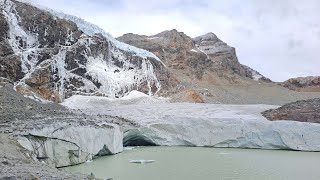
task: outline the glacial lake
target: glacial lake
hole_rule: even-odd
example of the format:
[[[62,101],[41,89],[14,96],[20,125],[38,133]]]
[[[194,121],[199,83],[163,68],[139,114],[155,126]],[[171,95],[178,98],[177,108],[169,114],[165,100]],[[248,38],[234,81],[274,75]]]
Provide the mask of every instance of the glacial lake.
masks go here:
[[[86,174],[94,173],[95,177],[102,178],[111,177],[115,180],[231,180],[235,179],[242,180],[299,180],[303,179],[314,180],[320,180],[320,153],[314,152],[304,152],[276,150],[235,149],[229,148],[212,148],[190,147],[136,147],[132,150],[125,150],[121,153],[116,155],[103,157],[96,159],[92,162],[86,163],[80,165],[64,168],[65,170],[73,173],[78,172]],[[147,164],[141,164],[129,163],[130,160],[140,160],[138,159],[155,160],[155,162]]]

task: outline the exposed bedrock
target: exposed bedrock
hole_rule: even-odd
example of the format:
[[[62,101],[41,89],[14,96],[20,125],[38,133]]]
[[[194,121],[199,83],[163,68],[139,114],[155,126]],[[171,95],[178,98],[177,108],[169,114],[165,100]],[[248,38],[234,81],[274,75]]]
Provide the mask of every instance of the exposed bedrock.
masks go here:
[[[116,154],[123,150],[123,142],[122,144],[123,135],[118,126],[114,125],[90,126],[69,126],[65,124],[56,125],[40,129],[35,129],[27,135],[18,138],[18,143],[31,152],[34,158],[56,167],[63,167],[82,163],[92,159],[93,158],[99,156]]]

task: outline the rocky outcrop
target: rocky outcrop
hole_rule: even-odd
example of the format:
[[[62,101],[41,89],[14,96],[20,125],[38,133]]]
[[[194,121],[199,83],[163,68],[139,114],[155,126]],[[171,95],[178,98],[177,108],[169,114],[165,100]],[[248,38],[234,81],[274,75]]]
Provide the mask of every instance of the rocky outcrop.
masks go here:
[[[303,77],[293,78],[279,84],[282,86],[291,90],[297,91],[310,92],[320,92],[320,77],[318,76],[311,76],[307,77]]]
[[[197,49],[204,53],[209,57],[212,62],[213,63],[211,68],[214,68],[214,71],[217,71],[221,73],[233,73],[237,74],[241,76],[247,76],[246,72],[245,71],[242,67],[238,60],[236,55],[235,48],[229,46],[224,42],[219,39],[214,33],[207,33],[207,34],[194,38],[193,41],[195,42]]]
[[[111,97],[120,97],[133,90],[138,90],[150,94],[156,94],[160,89],[160,80],[167,81],[169,75],[159,58],[150,52],[127,45],[116,40],[99,28],[78,18],[60,13],[47,9],[40,9],[31,5],[12,0],[0,1],[1,12],[0,17],[1,30],[0,35],[0,77],[5,78],[16,84],[16,90],[22,93],[30,95],[35,95],[48,100],[59,102],[75,94],[96,95],[103,95]]]
[[[257,81],[261,81],[269,83],[270,83],[274,82],[270,79],[264,76],[257,71],[245,65],[241,65],[245,72],[246,76],[251,78]]]
[[[204,99],[195,91],[190,89],[186,89],[188,90],[182,91],[182,93],[183,95],[181,99],[186,102],[199,103],[204,103]]]
[[[249,78],[257,81],[262,80],[260,81],[271,82],[271,80],[265,77],[258,72],[247,66],[240,64],[236,55],[235,48],[230,46],[226,43],[220,40],[214,33],[211,32],[204,35],[193,38],[193,40],[198,50],[204,53],[210,58],[213,64],[214,71],[226,74],[236,74],[240,76]]]
[[[266,117],[266,118],[273,121],[276,120],[292,120],[296,121],[305,122],[320,123],[320,99],[319,98],[315,99],[303,100],[287,104],[279,108],[275,109],[268,110],[261,113]]]

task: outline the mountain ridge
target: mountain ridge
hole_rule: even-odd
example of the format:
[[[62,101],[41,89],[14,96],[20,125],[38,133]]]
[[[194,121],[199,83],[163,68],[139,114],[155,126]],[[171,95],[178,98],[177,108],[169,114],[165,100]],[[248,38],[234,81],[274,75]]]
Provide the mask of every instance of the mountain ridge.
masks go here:
[[[210,32],[206,34],[192,38],[183,33],[175,29],[171,29],[173,30],[168,30],[149,36],[130,33],[127,33],[117,38],[119,40],[135,46],[143,48],[148,50],[156,54],[157,56],[161,57],[165,63],[166,59],[154,48],[157,48],[155,44],[166,46],[174,48],[180,48],[183,46],[188,48],[192,51],[196,53],[204,53],[207,57],[213,55],[212,59],[216,57],[213,56],[219,56],[225,52],[234,57],[230,57],[239,67],[233,69],[232,72],[251,79],[257,79],[258,81],[260,77],[262,81],[271,82],[271,80],[265,77],[258,72],[247,66],[243,65],[239,63],[236,55],[235,48],[232,47],[218,38],[214,33]],[[172,44],[168,44],[170,40],[178,42],[174,47]],[[253,77],[253,73],[260,76],[258,79]],[[227,60],[220,60],[219,63],[223,63]],[[150,45],[151,44],[146,41],[151,41],[155,43]],[[219,66],[219,64],[213,64],[214,66]],[[225,65],[227,66],[231,64]]]
[[[320,92],[320,76],[309,76],[305,77],[302,77],[292,78],[280,83],[278,83],[282,86],[291,90],[305,92]]]
[[[212,103],[263,103],[270,102],[268,96],[262,93],[268,89],[275,92],[281,98],[276,104],[290,101],[303,98],[308,95],[282,97],[283,93],[295,94],[272,83],[256,71],[241,64],[237,58],[235,49],[222,41],[212,32],[194,39],[175,29],[166,31],[150,36],[145,36],[130,34],[124,35],[121,43],[121,38],[115,39],[99,27],[74,16],[61,13],[45,8],[40,8],[14,0],[1,1],[0,23],[3,27],[0,32],[1,37],[0,46],[0,83],[8,82],[15,85],[15,90],[27,96],[57,102],[61,102],[72,95],[103,96],[117,98],[127,95],[130,91],[137,90],[147,94],[169,97],[175,102],[188,102],[192,101]]]

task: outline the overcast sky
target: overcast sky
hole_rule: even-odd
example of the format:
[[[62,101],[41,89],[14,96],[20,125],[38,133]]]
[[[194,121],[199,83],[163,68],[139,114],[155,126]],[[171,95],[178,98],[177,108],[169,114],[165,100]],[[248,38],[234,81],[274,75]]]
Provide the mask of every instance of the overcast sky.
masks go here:
[[[264,75],[275,81],[282,81],[292,77],[316,75],[320,75],[320,60],[319,56],[320,50],[320,0],[314,0],[212,0],[30,0],[36,3],[57,10],[70,14],[78,16],[88,21],[98,25],[114,36],[117,37],[125,33],[131,33],[147,35],[152,35],[160,32],[166,30],[176,29],[192,37],[198,36],[208,32],[213,32],[221,39],[230,45],[236,48],[238,57],[240,62],[257,70]]]

